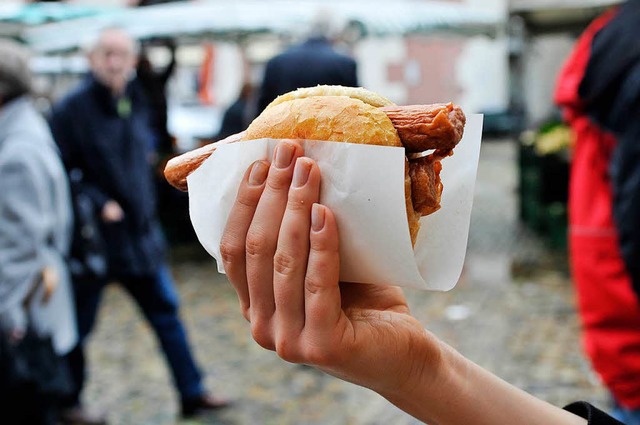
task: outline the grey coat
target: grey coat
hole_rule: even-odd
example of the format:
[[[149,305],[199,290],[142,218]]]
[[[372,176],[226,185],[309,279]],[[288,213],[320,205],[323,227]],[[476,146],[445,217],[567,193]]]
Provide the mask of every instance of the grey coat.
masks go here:
[[[76,342],[76,329],[72,295],[66,261],[72,230],[72,213],[67,178],[56,147],[45,121],[37,112],[28,98],[24,97],[15,100],[0,108],[0,327],[5,330],[24,329],[28,319],[38,332],[52,335],[56,351],[61,354],[70,350]],[[46,304],[41,303],[41,294],[36,293],[35,302],[31,303],[28,313],[23,310],[22,303],[45,266],[54,267],[60,279],[50,301]]]

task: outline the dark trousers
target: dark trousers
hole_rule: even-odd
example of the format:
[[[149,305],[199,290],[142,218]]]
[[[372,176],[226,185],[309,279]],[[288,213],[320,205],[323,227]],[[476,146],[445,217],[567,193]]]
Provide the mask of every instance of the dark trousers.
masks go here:
[[[0,400],[0,405],[2,408],[0,415],[0,422],[4,424],[21,425],[53,425],[57,424],[56,417],[57,413],[56,409],[58,400],[53,397],[44,395],[39,391],[32,387],[24,387],[22,388],[14,389],[8,394],[3,394]]]
[[[188,399],[200,396],[204,391],[201,374],[197,367],[189,346],[186,332],[178,315],[178,296],[168,269],[165,265],[152,277],[121,277],[117,279],[133,298],[152,327],[160,343],[173,376],[174,383],[182,399]],[[86,281],[82,282],[74,282],[79,340],[78,344],[67,356],[75,387],[74,395],[65,403],[69,406],[78,405],[85,380],[85,361],[84,344],[94,325],[103,288],[107,285],[105,281]]]

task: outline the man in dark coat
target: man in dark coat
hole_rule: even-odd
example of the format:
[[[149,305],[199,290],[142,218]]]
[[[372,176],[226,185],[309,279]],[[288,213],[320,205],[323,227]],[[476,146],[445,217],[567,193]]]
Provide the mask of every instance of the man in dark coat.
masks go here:
[[[185,331],[178,315],[178,297],[165,260],[165,246],[156,212],[156,202],[151,165],[152,135],[148,107],[137,83],[133,79],[137,46],[130,36],[120,29],[111,28],[102,32],[89,55],[92,73],[82,84],[54,107],[51,124],[54,136],[61,150],[66,168],[74,176],[75,192],[81,192],[91,199],[100,215],[101,231],[106,246],[108,269],[107,275],[74,282],[76,297],[80,344],[69,356],[70,365],[76,382],[76,393],[69,401],[69,422],[77,423],[82,416],[79,399],[84,382],[84,341],[93,327],[102,290],[108,281],[116,281],[122,284],[138,304],[157,335],[173,375],[174,382],[181,397],[183,416],[192,416],[201,410],[223,407],[227,402],[212,397],[206,393],[202,383],[202,377],[191,352]]]
[[[310,87],[318,85],[338,85],[354,87],[358,85],[357,78],[357,68],[355,60],[335,50],[328,37],[329,22],[319,19],[314,25],[309,38],[301,44],[292,46],[287,50],[269,60],[266,66],[258,102],[258,113],[264,110],[268,104],[278,96],[301,87]]]

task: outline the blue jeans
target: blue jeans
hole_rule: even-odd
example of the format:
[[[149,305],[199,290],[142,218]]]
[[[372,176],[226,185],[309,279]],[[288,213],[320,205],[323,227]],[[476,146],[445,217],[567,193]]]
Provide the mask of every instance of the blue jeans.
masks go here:
[[[630,409],[620,406],[614,399],[613,404],[613,408],[611,412],[611,416],[626,425],[640,425],[640,409]]]
[[[163,265],[153,277],[121,277],[117,279],[133,298],[152,327],[159,341],[173,376],[174,383],[183,400],[198,397],[204,393],[202,378],[190,349],[186,333],[178,314],[178,296],[171,276],[167,267]],[[106,281],[85,281],[83,282],[74,282],[79,341],[77,345],[67,356],[74,383],[75,391],[65,404],[70,407],[79,404],[81,392],[85,382],[85,363],[84,346],[87,338],[94,326],[102,291],[106,284]]]

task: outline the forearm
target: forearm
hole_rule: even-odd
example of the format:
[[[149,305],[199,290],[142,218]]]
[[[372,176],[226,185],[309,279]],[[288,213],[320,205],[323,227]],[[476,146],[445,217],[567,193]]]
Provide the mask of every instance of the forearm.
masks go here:
[[[470,361],[445,344],[441,342],[441,361],[435,372],[431,372],[425,376],[416,376],[415,382],[410,382],[398,392],[381,393],[387,399],[403,410],[431,425],[478,425],[509,424],[531,425],[560,424],[574,425],[587,424],[585,420],[539,399],[509,384]]]

